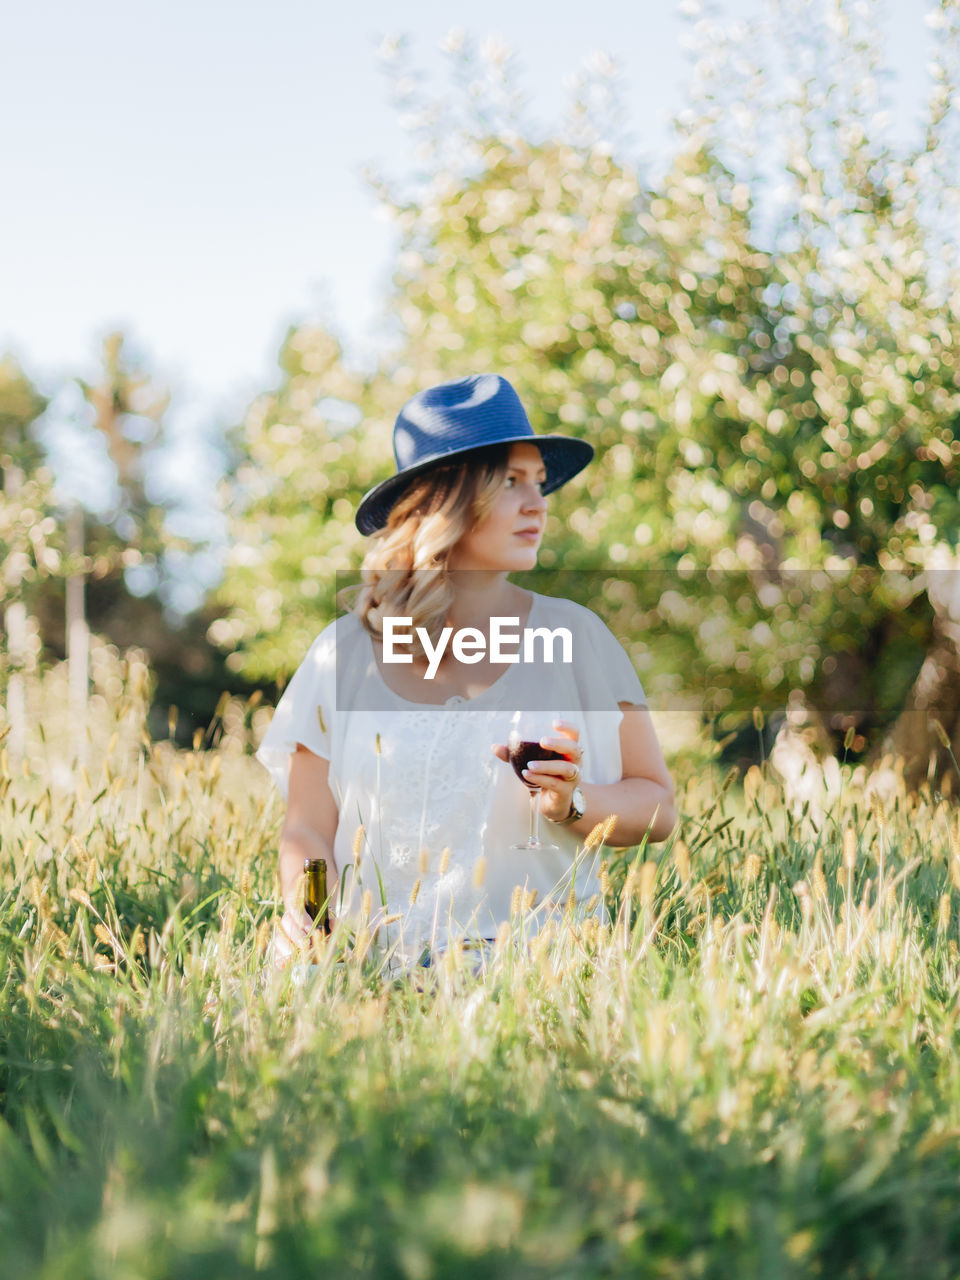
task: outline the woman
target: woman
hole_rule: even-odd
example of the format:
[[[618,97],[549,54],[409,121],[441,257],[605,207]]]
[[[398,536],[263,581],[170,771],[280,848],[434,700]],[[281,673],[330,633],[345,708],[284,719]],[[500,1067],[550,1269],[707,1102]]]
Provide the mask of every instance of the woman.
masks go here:
[[[565,900],[572,886],[581,901],[600,890],[594,868],[576,859],[584,839],[597,823],[616,815],[607,843],[620,846],[665,839],[675,824],[674,792],[638,678],[622,648],[596,614],[574,603],[520,589],[507,575],[535,567],[547,511],[546,495],[583,469],[594,453],[591,445],[566,436],[535,436],[513,387],[504,378],[485,374],[441,385],[414,396],[399,414],[393,436],[398,473],[366,494],[357,511],[357,527],[374,540],[363,566],[364,583],[351,611],[323,630],[287,688],[257,755],[288,798],[280,843],[280,881],[285,910],[277,937],[278,956],[285,959],[311,927],[297,899],[305,858],[324,858],[337,916],[356,917],[365,895],[403,966],[463,935],[493,938],[522,890],[526,901]],[[525,777],[537,794],[548,849],[518,849],[527,831],[529,791],[511,769],[506,741],[511,719],[520,710],[539,715],[539,746],[562,756],[531,762]],[[516,661],[492,643],[502,619],[517,638]],[[547,661],[544,636],[555,632],[560,658]],[[530,650],[519,651],[519,636],[536,633]]]

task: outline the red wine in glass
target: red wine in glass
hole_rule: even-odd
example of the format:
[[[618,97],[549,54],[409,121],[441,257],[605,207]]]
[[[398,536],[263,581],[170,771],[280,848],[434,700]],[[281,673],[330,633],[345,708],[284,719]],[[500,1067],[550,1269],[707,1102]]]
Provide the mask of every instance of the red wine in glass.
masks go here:
[[[568,758],[561,752],[541,747],[538,739],[555,734],[550,716],[518,712],[512,718],[508,744],[509,760],[518,778],[527,787],[530,801],[529,834],[525,842],[513,844],[512,848],[519,850],[557,850],[558,846],[550,842],[545,842],[540,839],[539,785],[530,783],[521,772],[533,761],[563,760]]]
[[[529,766],[532,760],[543,761],[555,759],[563,760],[568,758],[562,753],[554,750],[541,747],[537,741],[519,740],[510,744],[509,755],[511,765],[520,780],[532,791],[540,790],[539,785],[529,782],[523,775],[523,770]]]

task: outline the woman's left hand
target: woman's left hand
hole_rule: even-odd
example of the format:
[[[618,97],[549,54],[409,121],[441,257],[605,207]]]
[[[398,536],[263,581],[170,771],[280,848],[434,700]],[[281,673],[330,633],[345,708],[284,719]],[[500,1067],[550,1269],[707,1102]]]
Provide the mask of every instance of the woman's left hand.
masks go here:
[[[555,733],[539,739],[541,747],[563,753],[567,759],[551,759],[531,762],[531,767],[523,772],[530,782],[540,788],[539,812],[548,820],[561,821],[569,815],[573,791],[580,781],[580,765],[582,758],[582,750],[579,745],[579,729],[566,721],[554,720],[553,725]],[[509,763],[509,747],[498,743],[492,749],[499,759]]]

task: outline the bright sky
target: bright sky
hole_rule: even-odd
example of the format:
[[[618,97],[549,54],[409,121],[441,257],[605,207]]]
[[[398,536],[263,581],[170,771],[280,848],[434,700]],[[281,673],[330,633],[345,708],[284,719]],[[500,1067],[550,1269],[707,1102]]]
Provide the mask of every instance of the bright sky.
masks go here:
[[[278,345],[288,322],[310,316],[330,322],[358,353],[376,346],[378,305],[388,279],[392,236],[359,172],[368,161],[396,175],[409,172],[410,148],[392,107],[376,51],[385,34],[407,33],[414,62],[442,79],[441,40],[457,25],[480,41],[495,34],[513,46],[535,118],[557,122],[567,97],[564,82],[593,50],[614,54],[623,69],[631,126],[641,151],[654,159],[666,150],[669,117],[682,102],[686,70],[676,0],[551,0],[550,5],[494,0],[468,7],[459,0],[335,4],[328,0],[88,0],[32,0],[8,7],[3,24],[3,75],[0,79],[0,143],[5,192],[0,202],[0,353],[12,349],[42,386],[68,375],[95,373],[99,336],[120,325],[175,393],[174,414],[184,460],[191,456],[191,440],[213,422],[234,420],[251,395],[273,382]],[[898,74],[905,137],[923,96],[927,42],[923,0],[887,0],[889,54]],[[762,11],[764,0],[721,0],[717,8],[732,19]]]

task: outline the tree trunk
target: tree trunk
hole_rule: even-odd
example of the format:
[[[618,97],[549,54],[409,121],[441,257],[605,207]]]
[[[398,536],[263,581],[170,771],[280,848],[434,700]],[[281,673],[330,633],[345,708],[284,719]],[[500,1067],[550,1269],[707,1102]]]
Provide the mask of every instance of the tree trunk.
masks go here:
[[[914,792],[925,779],[932,785],[940,784],[945,792],[957,791],[955,769],[948,750],[932,724],[939,720],[950,740],[954,756],[960,759],[960,571],[944,570],[930,574],[928,593],[934,612],[933,628],[931,645],[899,716],[882,740],[870,753],[867,764],[874,764],[887,752],[903,759],[905,785]]]

